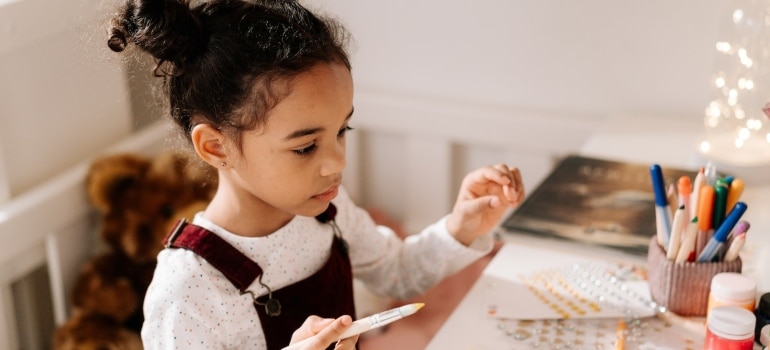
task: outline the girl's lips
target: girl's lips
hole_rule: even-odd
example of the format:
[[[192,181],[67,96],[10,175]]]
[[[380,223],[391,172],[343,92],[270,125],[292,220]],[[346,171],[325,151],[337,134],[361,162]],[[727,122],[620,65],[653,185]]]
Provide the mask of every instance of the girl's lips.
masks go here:
[[[322,201],[330,201],[335,198],[338,194],[339,185],[333,187],[329,190],[323,193],[313,196],[314,199]]]

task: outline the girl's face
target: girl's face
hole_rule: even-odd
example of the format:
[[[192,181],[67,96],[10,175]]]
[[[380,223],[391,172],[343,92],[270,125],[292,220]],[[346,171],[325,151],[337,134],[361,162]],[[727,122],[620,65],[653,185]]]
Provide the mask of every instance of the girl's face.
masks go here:
[[[318,64],[309,71],[294,78],[289,85],[290,94],[280,101],[268,114],[266,126],[243,132],[242,137],[242,152],[229,173],[238,199],[253,200],[251,204],[269,212],[275,210],[296,215],[314,216],[324,211],[330,202],[337,194],[345,164],[345,137],[353,110],[353,84],[350,71],[342,64]]]

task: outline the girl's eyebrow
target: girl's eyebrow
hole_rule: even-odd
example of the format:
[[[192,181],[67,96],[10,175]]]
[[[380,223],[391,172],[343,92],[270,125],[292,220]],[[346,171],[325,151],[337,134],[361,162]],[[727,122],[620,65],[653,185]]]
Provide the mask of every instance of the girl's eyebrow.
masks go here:
[[[296,130],[287,136],[282,140],[287,141],[305,136],[314,134],[324,130],[324,128],[311,128]],[[354,112],[354,108],[351,108],[351,110],[347,116],[345,120],[346,122],[351,119]]]

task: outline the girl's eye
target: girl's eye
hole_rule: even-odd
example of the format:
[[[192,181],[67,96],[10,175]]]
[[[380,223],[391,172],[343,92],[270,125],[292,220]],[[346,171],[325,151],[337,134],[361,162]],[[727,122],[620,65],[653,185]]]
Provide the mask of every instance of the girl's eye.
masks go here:
[[[344,137],[347,132],[355,129],[349,126],[345,126],[345,127],[341,129],[338,133],[338,137]]]
[[[293,150],[294,153],[299,156],[307,156],[311,154],[317,147],[316,144],[312,144],[308,146],[300,149]]]

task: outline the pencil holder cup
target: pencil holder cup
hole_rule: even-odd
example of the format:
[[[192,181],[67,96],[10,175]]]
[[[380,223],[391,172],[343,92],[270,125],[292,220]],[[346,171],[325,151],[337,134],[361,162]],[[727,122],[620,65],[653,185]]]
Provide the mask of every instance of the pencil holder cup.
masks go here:
[[[730,262],[713,262],[703,263],[689,262],[679,263],[666,259],[666,254],[657,242],[656,236],[650,240],[648,251],[648,280],[652,297],[657,304],[664,306],[668,310],[682,316],[707,316],[708,301],[712,279],[716,274],[724,272],[735,272],[740,273],[742,268],[742,260],[738,258]]]

